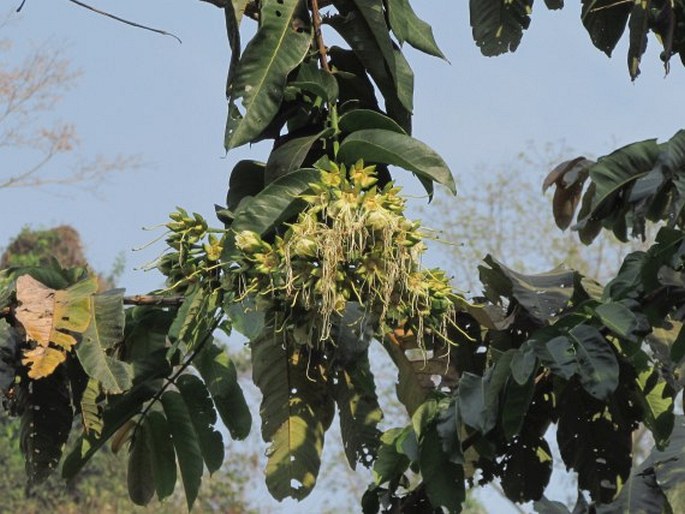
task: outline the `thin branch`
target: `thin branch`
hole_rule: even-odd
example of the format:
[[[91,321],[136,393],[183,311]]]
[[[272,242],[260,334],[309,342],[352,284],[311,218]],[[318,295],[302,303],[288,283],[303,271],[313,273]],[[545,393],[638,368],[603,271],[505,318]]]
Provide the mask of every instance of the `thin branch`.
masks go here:
[[[167,306],[178,306],[182,304],[184,300],[184,296],[169,296],[147,295],[135,295],[133,296],[128,296],[124,297],[123,302],[126,305],[135,305],[139,306],[144,305]]]
[[[124,24],[150,31],[162,35],[171,37],[175,39],[180,43],[182,43],[181,39],[176,35],[163,30],[154,28],[128,20],[98,9],[78,0],[68,0],[68,1],[93,12],[100,15],[113,19]]]
[[[321,22],[320,9],[318,0],[310,0],[316,41],[319,53],[319,59],[322,67],[326,72],[331,73],[327,58],[327,51],[325,46],[321,29]]]

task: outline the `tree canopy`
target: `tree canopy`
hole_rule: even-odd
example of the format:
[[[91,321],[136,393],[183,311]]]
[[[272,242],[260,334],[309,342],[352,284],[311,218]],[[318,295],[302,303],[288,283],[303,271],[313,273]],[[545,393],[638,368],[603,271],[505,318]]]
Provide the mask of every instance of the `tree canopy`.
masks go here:
[[[412,137],[413,72],[402,51],[405,44],[437,58],[444,58],[427,22],[418,17],[408,0],[206,0],[222,9],[231,53],[225,150],[268,139],[274,143],[267,161],[241,160],[232,169],[225,205],[216,207],[218,228],[199,215],[177,207],[166,224],[166,251],[155,265],[167,278],[165,289],[127,297],[121,289],[99,292],[96,278],[85,269],[49,265],[9,267],[3,274],[0,295],[0,386],[8,414],[21,417],[21,441],[30,486],[46,479],[57,467],[71,480],[105,444],[129,450],[128,484],[131,501],[141,505],[170,496],[181,481],[189,510],[197,499],[204,471],[217,472],[225,457],[219,421],[236,441],[246,438],[253,422],[228,352],[213,341],[215,330],[243,332],[250,340],[253,380],[262,392],[261,435],[268,444],[265,482],[274,499],[304,499],[315,486],[326,433],[337,412],[348,465],[371,467],[374,481],[360,499],[364,513],[460,511],[468,488],[499,479],[508,498],[517,502],[534,501],[539,512],[564,512],[564,507],[544,497],[553,463],[546,432],[554,424],[563,463],[578,473],[579,512],[670,512],[678,510],[683,486],[682,452],[683,418],[674,414],[674,400],[682,388],[680,368],[685,352],[683,298],[685,131],[664,142],[649,140],[630,144],[594,161],[580,157],[557,166],[544,183],[555,190],[552,212],[560,229],[572,226],[587,245],[605,228],[622,241],[644,235],[647,222],[661,225],[653,247],[628,255],[617,275],[605,285],[564,267],[536,275],[521,274],[489,254],[478,270],[484,295],[468,299],[453,290],[444,271],[421,266],[426,230],[405,215],[405,199],[391,178],[398,168],[412,173],[432,198],[436,185],[457,193],[449,165],[427,144]],[[664,66],[685,50],[683,1],[620,2],[583,0],[581,18],[595,47],[610,55],[627,28],[629,76],[636,79],[650,32],[662,45]],[[533,0],[470,0],[472,38],[485,56],[516,50],[531,21]],[[397,396],[412,419],[408,425],[379,431],[382,412],[368,358],[370,344],[382,344],[398,370]],[[632,468],[632,434],[641,423],[651,431],[657,447],[640,468]],[[72,430],[78,431],[77,445],[65,456],[62,449]],[[243,24],[258,23],[245,46]],[[327,45],[327,36],[334,32],[346,46]],[[563,8],[563,1],[544,1],[548,9]]]

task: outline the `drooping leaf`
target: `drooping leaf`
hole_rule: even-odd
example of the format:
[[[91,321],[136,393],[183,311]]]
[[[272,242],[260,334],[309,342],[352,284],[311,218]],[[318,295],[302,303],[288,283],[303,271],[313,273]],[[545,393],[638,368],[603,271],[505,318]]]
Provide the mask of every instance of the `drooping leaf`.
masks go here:
[[[444,507],[450,512],[458,512],[466,498],[464,480],[464,470],[462,466],[451,461],[448,455],[444,454],[440,438],[433,422],[424,432],[420,448],[419,466],[427,494],[433,507]]]
[[[508,380],[504,389],[504,393],[501,410],[501,422],[505,437],[510,441],[521,432],[528,409],[533,397],[535,386],[535,381],[533,376],[531,375],[526,383],[522,384],[517,383],[516,380]]]
[[[68,438],[72,423],[73,415],[68,387],[68,379],[63,368],[59,368],[48,376],[30,383],[26,380],[17,388],[18,402],[23,408],[19,432],[21,450],[25,460],[25,466],[29,487],[42,483],[56,468],[62,455],[63,448]]]
[[[587,392],[599,400],[603,400],[616,390],[619,380],[619,369],[616,356],[610,344],[595,327],[587,325],[580,325],[569,331],[569,338],[573,342],[578,364],[578,372],[581,383]]]
[[[381,485],[402,475],[406,470],[410,464],[410,460],[407,455],[399,451],[397,442],[405,432],[400,428],[393,428],[383,433],[381,437],[381,443],[378,450],[378,454],[373,466],[372,472],[373,482],[377,485]]]
[[[524,30],[528,28],[534,0],[470,0],[470,19],[474,40],[484,56],[493,56],[516,50],[520,43]]]
[[[263,395],[260,411],[262,419],[262,435],[264,440],[271,443],[267,453],[266,479],[267,487],[274,498],[280,500],[289,497],[300,500],[307,496],[315,485],[319,469],[324,433],[332,421],[333,413],[333,403],[325,388],[325,381],[321,375],[323,369],[315,355],[307,355],[305,347],[299,348],[282,340],[282,336],[270,332],[272,328],[266,330],[265,336],[252,343],[253,378]]]
[[[311,93],[321,98],[326,102],[333,103],[337,100],[339,93],[339,86],[334,76],[330,73],[317,67],[315,63],[303,63],[298,70],[295,80],[288,82],[289,86]]]
[[[617,393],[607,402],[602,402],[592,397],[577,382],[571,381],[557,401],[564,406],[560,411],[557,433],[557,439],[562,457],[566,466],[575,470],[578,474],[579,487],[589,491],[593,500],[605,503],[610,502],[628,477],[631,467],[632,432],[636,422],[631,411],[630,399],[625,394]]]
[[[554,168],[548,175],[543,184],[543,192],[552,185],[556,185],[553,201],[553,214],[557,225],[562,231],[569,227],[571,223],[582,194],[583,185],[588,176],[588,168],[595,163],[581,156],[571,160],[563,162]]]
[[[154,484],[157,495],[160,501],[169,496],[173,493],[175,487],[177,475],[176,457],[171,434],[166,417],[160,411],[152,410],[147,416],[143,424],[145,428],[145,435],[147,438],[147,444],[150,449],[151,454],[152,474],[154,478]]]
[[[429,24],[419,18],[414,11],[408,0],[389,0],[388,5],[388,14],[391,28],[400,43],[406,42],[415,48],[428,54],[444,59],[445,57],[439,48],[434,38],[432,28]]]
[[[545,489],[548,484],[552,471],[552,456],[550,447],[545,438],[523,434],[510,442],[502,460],[503,472],[501,478],[502,487],[507,497],[514,502],[521,503],[540,500]]]
[[[641,323],[636,314],[626,307],[623,303],[615,302],[610,302],[598,306],[595,310],[595,312],[606,327],[619,336],[630,340],[635,341],[637,336],[639,335]]]
[[[644,422],[651,432],[658,448],[663,449],[669,440],[674,424],[674,416],[673,411],[674,407],[673,390],[654,368],[647,368],[637,371],[636,383],[641,394],[640,400],[644,413]]]
[[[334,373],[332,391],[338,407],[343,445],[349,465],[354,470],[358,462],[367,467],[371,466],[376,456],[380,436],[380,432],[377,427],[383,416],[375,390],[374,378],[369,365],[368,355],[357,359],[347,366],[337,368]]]
[[[237,381],[237,374],[235,366],[226,352],[214,344],[209,344],[201,351],[193,362],[205,383],[211,395],[220,417],[234,439],[242,440],[249,434],[252,422],[252,418],[241,388]]]
[[[268,125],[276,114],[281,103],[287,76],[304,58],[309,48],[312,35],[308,11],[301,0],[262,0],[260,12],[260,25],[256,35],[246,47],[237,66],[230,85],[230,101],[225,140],[225,146],[227,150],[243,145],[258,136]],[[237,105],[240,100],[245,112],[241,113]]]
[[[199,491],[203,469],[203,457],[202,452],[189,410],[180,393],[173,391],[166,391],[161,397],[161,401],[168,423],[177,457],[185,492],[188,509],[191,509]]]
[[[384,98],[386,111],[407,133],[411,133],[411,118],[413,90],[413,73],[399,50],[392,45],[387,30],[387,26],[383,17],[382,23],[385,28],[385,37],[392,46],[394,73],[389,70],[386,60],[377,58],[383,53],[370,27],[364,22],[364,18],[360,12],[354,5],[351,0],[336,0],[336,5],[342,14],[330,17],[327,22],[340,34],[351,47],[363,68],[362,73],[354,73],[358,76],[363,75],[367,72],[373,79]],[[372,0],[372,4],[378,4],[377,0]],[[371,105],[363,107],[376,107]]]
[[[632,7],[632,3],[624,2],[616,2],[613,0],[582,0],[582,9],[581,16],[582,22],[589,34],[594,45],[610,57],[614,48],[620,39],[625,29]]]
[[[556,315],[565,308],[573,295],[574,278],[575,272],[559,267],[542,274],[526,275],[516,272],[505,266],[488,254],[483,261],[491,267],[478,266],[482,283],[486,286],[485,293],[489,300],[495,303],[499,302],[501,297],[512,297],[534,318],[542,323],[547,323],[550,318]]]
[[[198,285],[193,285],[187,292],[184,301],[178,310],[175,318],[168,331],[168,337],[173,342],[167,353],[171,357],[178,347],[182,345],[187,351],[191,351],[207,341],[212,335],[217,323],[216,318],[219,305],[220,294],[218,290],[208,291]]]
[[[103,427],[102,412],[97,402],[100,391],[99,383],[96,379],[90,378],[82,395],[80,403],[80,407],[84,430],[86,434],[92,433],[96,437],[101,435]]]
[[[25,351],[22,363],[29,366],[28,376],[35,379],[49,376],[65,359],[67,354],[77,342],[72,333],[81,334],[87,329],[91,321],[91,296],[97,291],[97,280],[93,277],[85,279],[63,290],[54,290],[44,285],[28,275],[23,275],[17,278],[17,299],[20,304],[16,311],[16,319],[23,325],[28,341],[36,342],[35,348]]]
[[[177,381],[177,386],[184,400],[194,427],[205,464],[211,475],[222,466],[224,456],[224,445],[220,432],[214,427],[217,420],[216,411],[208,390],[204,383],[196,376],[184,373]]]
[[[90,324],[83,334],[81,341],[76,347],[76,352],[80,362],[88,376],[98,381],[105,393],[118,394],[131,388],[133,376],[133,368],[130,364],[117,359],[106,353],[124,340],[124,324],[125,318],[123,306],[123,290],[119,289],[96,295],[90,298],[91,305],[90,309],[93,314]]]
[[[264,176],[265,164],[259,161],[247,160],[240,160],[234,167],[230,176],[227,197],[227,209],[234,213],[242,201],[246,198],[255,196],[264,189],[265,183]]]
[[[153,473],[153,464],[151,447],[149,443],[148,426],[144,423],[139,426],[135,436],[132,440],[128,462],[128,467],[127,480],[129,496],[132,502],[137,505],[144,506],[148,504],[154,496],[155,490],[155,481]]]
[[[454,194],[456,194],[456,188],[452,174],[444,160],[433,150],[423,143],[407,135],[392,131],[380,129],[366,129],[352,133],[343,140],[338,153],[338,159],[346,162],[353,163],[360,159],[374,163],[385,163],[398,166],[413,172],[420,177],[436,182],[445,186]]]
[[[631,78],[633,81],[640,73],[640,63],[647,46],[647,36],[649,28],[651,0],[645,0],[638,2],[634,2],[629,21],[630,40],[628,52],[628,65]]]

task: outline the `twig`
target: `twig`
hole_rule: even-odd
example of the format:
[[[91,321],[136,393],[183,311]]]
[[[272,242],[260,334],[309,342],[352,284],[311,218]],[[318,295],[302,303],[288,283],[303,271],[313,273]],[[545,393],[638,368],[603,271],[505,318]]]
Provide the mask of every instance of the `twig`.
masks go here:
[[[331,73],[331,71],[327,59],[327,53],[322,34],[321,27],[321,20],[318,0],[310,0],[313,21],[315,33],[315,37],[319,53],[319,59],[322,67],[326,72]]]
[[[79,0],[68,0],[68,1],[93,12],[100,15],[113,19],[124,24],[150,31],[162,35],[171,37],[175,39],[180,43],[182,43],[181,39],[177,36],[164,30],[154,28],[131,21],[93,7]]]
[[[136,295],[124,297],[123,302],[126,305],[139,305],[174,306],[178,306],[182,304],[184,300],[184,296],[169,296],[147,295]]]

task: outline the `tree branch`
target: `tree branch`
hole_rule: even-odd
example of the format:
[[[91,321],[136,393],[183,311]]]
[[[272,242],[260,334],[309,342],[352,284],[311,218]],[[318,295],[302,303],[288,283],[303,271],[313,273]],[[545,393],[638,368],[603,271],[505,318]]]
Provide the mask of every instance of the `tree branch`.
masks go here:
[[[321,19],[319,9],[320,9],[318,0],[310,0],[310,5],[311,9],[316,41],[318,49],[320,62],[322,69],[329,73],[331,72],[327,59],[327,51],[325,46],[321,29]]]

